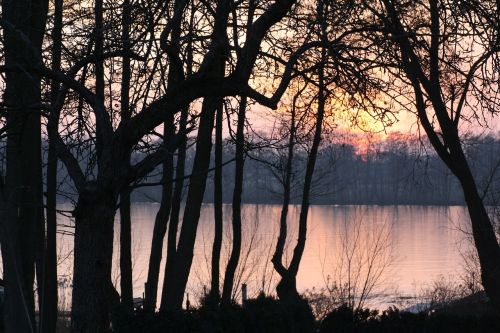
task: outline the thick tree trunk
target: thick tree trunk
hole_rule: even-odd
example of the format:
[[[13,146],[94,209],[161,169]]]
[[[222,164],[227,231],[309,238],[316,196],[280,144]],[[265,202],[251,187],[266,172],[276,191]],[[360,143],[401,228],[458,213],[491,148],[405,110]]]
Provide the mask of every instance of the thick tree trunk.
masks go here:
[[[113,242],[113,232],[116,200],[116,196],[108,192],[98,192],[92,188],[97,185],[88,183],[84,192],[80,194],[78,202],[74,212],[75,220],[74,261],[72,304],[72,332],[76,333],[105,332],[109,331],[109,314],[111,307],[115,302],[111,277]]]
[[[482,283],[487,294],[497,309],[500,309],[500,286],[499,282],[500,278],[500,252],[497,241],[494,237],[494,232],[491,226],[491,222],[481,199],[476,190],[468,183],[462,182],[470,218],[472,223],[473,234],[481,266],[481,275]]]
[[[172,114],[164,124],[164,130],[165,144],[169,145],[167,151],[167,155],[163,164],[162,183],[162,196],[159,210],[156,215],[153,233],[152,243],[149,262],[148,276],[145,289],[145,303],[144,308],[147,313],[154,313],[156,306],[158,285],[160,266],[162,257],[164,238],[166,233],[172,202],[172,191],[173,185],[172,181],[173,175],[173,158],[174,150],[172,142],[174,133],[174,119]]]
[[[481,269],[481,278],[483,286],[488,296],[497,309],[500,309],[500,248],[495,233],[494,229],[484,204],[477,190],[477,186],[463,154],[459,154],[462,158],[463,162],[459,163],[455,173],[459,179],[463,190],[472,226],[472,232],[480,263]]]
[[[446,143],[449,148],[449,154],[443,154],[444,147],[436,141],[431,141],[435,149],[443,160],[458,179],[463,190],[470,217],[474,242],[477,250],[481,268],[481,275],[482,283],[486,293],[499,312],[500,310],[500,247],[494,229],[483,202],[478,192],[478,189],[461,145],[457,130],[448,128],[447,133],[443,136]],[[436,134],[427,126],[425,129],[429,137]],[[446,127],[446,122],[444,119],[441,127]],[[419,117],[425,117],[421,111]],[[448,125],[453,122],[449,121]]]
[[[239,260],[241,249],[242,236],[241,205],[241,200],[243,191],[244,153],[244,146],[245,142],[244,133],[246,114],[247,101],[246,97],[242,97],[239,108],[238,115],[236,138],[235,165],[235,183],[233,192],[232,209],[232,220],[233,236],[232,249],[225,274],[222,298],[222,304],[228,305],[231,301],[234,287],[234,280],[235,274]]]
[[[2,4],[2,19],[6,23],[3,27],[5,52],[5,66],[24,70],[6,73],[4,102],[7,110],[7,137],[5,187],[2,195],[3,215],[1,229],[2,251],[6,297],[4,306],[5,326],[7,332],[31,332],[35,330],[33,285],[34,281],[36,250],[44,236],[39,234],[43,227],[42,168],[41,156],[40,87],[41,78],[34,74],[28,74],[26,69],[41,59],[41,48],[45,25],[48,5],[46,1],[4,0]],[[29,45],[21,38],[20,33],[29,38]]]
[[[220,288],[219,284],[220,274],[220,261],[223,233],[223,190],[222,180],[223,140],[222,136],[223,126],[223,106],[221,102],[217,110],[215,126],[216,135],[215,136],[215,156],[214,160],[215,164],[214,181],[214,239],[212,248],[211,263],[211,281],[210,298],[213,303],[217,304],[220,297]]]
[[[463,190],[471,222],[473,236],[479,259],[481,268],[481,275],[482,283],[486,293],[496,308],[500,313],[500,248],[496,234],[482,199],[478,192],[478,188],[466,157],[464,153],[456,127],[452,129],[448,128],[445,132],[444,139],[449,148],[450,158],[447,163],[451,170],[459,180]]]
[[[205,98],[201,112],[200,121],[197,138],[196,151],[184,214],[178,247],[176,254],[167,259],[166,269],[160,311],[176,311],[181,309],[185,290],[193,258],[193,253],[202,202],[205,190],[210,161],[212,142],[212,133],[214,122],[214,117],[216,109],[221,102],[221,98],[217,97]]]

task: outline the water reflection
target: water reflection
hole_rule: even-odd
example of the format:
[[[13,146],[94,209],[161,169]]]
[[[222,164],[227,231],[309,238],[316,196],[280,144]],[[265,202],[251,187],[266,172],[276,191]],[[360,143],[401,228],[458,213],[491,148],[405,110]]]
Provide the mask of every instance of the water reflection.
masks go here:
[[[460,229],[466,228],[468,219],[466,209],[460,206],[446,207],[411,206],[312,206],[309,215],[307,242],[297,280],[299,290],[324,287],[326,282],[339,279],[339,269],[345,261],[345,244],[355,242],[365,259],[357,258],[360,263],[373,253],[374,244],[381,229],[388,233],[385,241],[388,263],[381,275],[376,291],[390,294],[395,292],[406,295],[412,295],[418,292],[420,287],[431,283],[441,275],[447,276],[460,274],[461,266],[460,248],[468,245],[463,242],[465,235]],[[277,277],[270,263],[278,231],[280,205],[254,205],[248,204],[243,206],[243,231],[242,258],[236,275],[236,284],[248,283],[250,297],[261,291],[273,292]],[[154,218],[160,205],[152,203],[134,203],[132,209],[132,238],[134,281],[134,296],[140,298],[143,294],[147,271]],[[203,205],[196,243],[194,260],[188,284],[192,302],[203,293],[204,285],[209,286],[210,259],[213,235],[213,206]],[[289,212],[289,233],[285,259],[289,257],[295,243],[300,206],[292,206]],[[230,248],[231,206],[224,205],[225,230],[222,258],[221,279]],[[119,247],[116,243],[113,275],[115,284],[119,287]],[[70,255],[62,264],[60,270],[61,274],[70,274],[72,259]],[[68,252],[71,247],[71,237],[65,235],[60,250]],[[162,260],[159,296],[161,291],[164,264]],[[359,238],[352,237],[359,230]],[[116,235],[115,242],[120,238]]]

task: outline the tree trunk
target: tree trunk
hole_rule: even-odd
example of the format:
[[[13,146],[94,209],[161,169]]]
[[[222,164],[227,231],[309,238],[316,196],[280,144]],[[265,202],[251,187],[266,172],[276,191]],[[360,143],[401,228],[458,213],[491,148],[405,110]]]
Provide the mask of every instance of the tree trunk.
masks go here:
[[[481,277],[483,285],[489,297],[496,307],[500,309],[500,286],[498,282],[500,274],[500,252],[497,241],[492,236],[494,233],[490,220],[483,203],[476,190],[466,182],[462,182],[463,187],[468,209],[472,224],[474,240],[477,248],[481,265]]]
[[[124,306],[124,309],[130,313],[133,313],[133,298],[132,263],[131,252],[132,254],[131,243],[131,220],[130,207],[131,203],[130,198],[130,189],[126,189],[120,192],[120,278],[121,298],[121,302]]]
[[[57,265],[57,242],[56,238],[57,232],[57,216],[56,207],[57,201],[56,197],[57,193],[57,158],[54,145],[49,143],[48,161],[47,170],[47,198],[46,203],[47,207],[46,212],[47,223],[45,256],[44,261],[45,266],[44,271],[45,276],[42,288],[42,306],[40,310],[40,332],[47,333],[55,332],[58,312],[58,288]]]
[[[130,201],[131,189],[127,188],[120,193],[120,278],[121,300],[125,310],[132,314],[133,311],[133,292],[132,269],[131,228]],[[122,123],[126,123],[130,119],[131,115],[129,98],[131,74],[130,57],[123,57],[121,91],[121,100],[120,102]],[[122,36],[123,48],[126,50],[130,49],[130,22],[131,8],[129,0],[125,0],[123,4],[122,23]],[[130,154],[126,154],[124,164],[130,165]]]
[[[214,180],[214,239],[212,248],[211,265],[211,281],[210,298],[214,305],[218,303],[220,296],[220,288],[219,284],[220,274],[220,260],[222,244],[223,232],[223,183],[222,185],[223,141],[222,135],[223,127],[223,104],[221,103],[217,109],[215,129],[216,133],[215,138],[215,156],[214,161],[215,165]]]
[[[178,220],[182,191],[182,187],[178,193],[176,187],[175,198],[176,202],[172,202],[173,194],[174,155],[175,149],[173,141],[175,132],[174,116],[171,114],[164,120],[164,143],[167,147],[167,155],[163,164],[161,205],[156,217],[155,221],[148,273],[145,289],[146,298],[144,308],[146,312],[153,313],[156,308],[159,274],[160,267],[163,249],[163,243],[173,203],[175,211],[175,221],[170,224],[167,248],[168,252],[167,256],[175,253],[176,247]],[[182,80],[184,76],[182,68],[172,65],[170,65],[168,75],[168,82],[174,82]],[[179,40],[181,32],[180,21],[173,27],[171,39],[173,48],[180,49]],[[181,126],[183,131],[185,131],[187,113],[187,109],[181,111]],[[178,9],[181,4],[179,0],[176,0],[174,4],[174,11]],[[185,143],[182,148],[184,148],[181,164],[183,173],[183,166],[185,155]]]
[[[177,240],[179,220],[181,204],[184,186],[185,166],[187,143],[187,138],[185,134],[183,134],[183,138],[178,148],[175,176],[176,179],[173,193],[171,211],[170,222],[168,230],[167,243],[167,254],[165,266],[164,279],[162,288],[163,292],[169,287],[166,284],[167,280],[166,277],[168,264],[174,262],[177,250]],[[181,113],[179,128],[179,133],[185,133],[188,113],[188,108],[184,108]]]
[[[85,190],[81,193],[76,207],[74,211],[75,221],[73,290],[72,297],[72,332],[76,333],[105,332],[109,331],[109,313],[114,300],[111,278],[112,257],[113,249],[113,236],[116,196],[110,192],[98,191],[94,189],[95,183],[88,183]]]
[[[310,191],[319,147],[321,140],[322,127],[324,116],[326,95],[325,88],[323,68],[319,69],[319,85],[318,104],[314,136],[311,150],[308,157],[304,181],[299,222],[298,239],[293,254],[292,259],[288,268],[277,286],[277,293],[280,300],[290,301],[299,300],[300,296],[296,287],[296,278],[304,250],[306,241],[307,231],[307,221],[310,202]],[[324,50],[322,60],[324,61],[325,57]]]
[[[58,93],[60,85],[55,81],[51,81],[51,111],[47,128],[49,139],[49,144],[47,162],[47,182],[46,215],[47,223],[45,257],[44,262],[45,266],[44,271],[45,276],[42,288],[42,305],[40,309],[40,332],[45,333],[54,333],[56,329],[57,318],[58,314],[58,288],[57,265],[57,214],[56,210],[57,200],[57,170],[58,162],[56,146],[56,138],[58,134],[59,112],[60,108],[57,104]],[[61,60],[63,0],[56,0],[54,4],[54,26],[52,32],[52,38],[53,42],[52,51],[52,70],[59,70],[61,66]]]
[[[244,153],[244,147],[245,141],[244,132],[246,116],[247,98],[245,97],[241,97],[240,107],[239,105],[236,139],[235,164],[235,181],[233,193],[232,208],[232,220],[233,236],[232,249],[225,274],[222,298],[222,304],[227,305],[231,303],[234,286],[234,278],[239,260],[241,249],[242,236],[241,205],[241,200],[243,191]]]
[[[165,272],[165,276],[160,311],[176,311],[181,309],[185,290],[193,258],[193,253],[197,230],[210,162],[212,143],[212,133],[215,114],[218,107],[223,101],[223,96],[204,97],[200,118],[196,146],[196,150],[182,224],[177,250],[168,254]],[[218,18],[215,24],[212,39],[213,47],[201,66],[209,68],[208,75],[214,78],[224,78],[227,40],[227,26],[220,25],[228,16],[230,10],[229,1],[219,1],[217,5],[216,13]],[[175,244],[169,240],[169,247]]]
[[[286,273],[286,268],[283,263],[283,254],[286,242],[287,234],[287,218],[290,201],[291,182],[292,174],[294,150],[296,131],[295,115],[296,111],[296,101],[299,95],[296,95],[292,103],[291,122],[288,144],[288,148],[287,161],[285,169],[285,177],[283,181],[283,199],[280,217],[280,229],[275,251],[271,260],[275,269],[282,278]]]
[[[182,198],[184,190],[185,165],[187,145],[187,136],[186,131],[189,112],[189,105],[181,110],[179,122],[179,132],[181,139],[177,149],[177,158],[175,172],[175,185],[173,193],[170,221],[168,230],[167,243],[167,256],[165,266],[165,274],[166,276],[168,262],[172,263],[176,254],[177,248],[177,241],[179,221]],[[193,35],[191,32],[189,38],[188,38],[186,50],[186,73],[187,77],[192,76],[193,52]],[[194,16],[194,12],[190,15],[189,31],[193,32]],[[164,277],[163,290],[167,289],[166,280]]]
[[[460,154],[463,160],[461,163],[457,163],[458,167],[455,173],[461,184],[466,202],[472,226],[472,232],[480,263],[481,269],[481,278],[483,286],[488,296],[497,309],[500,309],[500,248],[490,219],[482,199],[478,193],[477,186],[463,154]]]
[[[145,291],[146,296],[144,308],[146,312],[153,313],[156,307],[159,273],[162,256],[164,237],[166,233],[172,202],[172,198],[173,158],[174,150],[172,142],[174,134],[174,119],[172,114],[164,124],[164,136],[165,144],[169,145],[166,158],[163,164],[162,181],[162,194],[160,206],[155,219],[150,257],[149,262],[148,276]]]
[[[160,311],[176,311],[181,309],[185,290],[193,258],[193,253],[196,234],[206,183],[209,168],[212,142],[212,133],[214,122],[214,114],[222,99],[218,97],[204,98],[201,114],[196,146],[196,151],[184,214],[178,247],[176,254],[167,259],[166,269]]]
[[[7,137],[5,187],[2,200],[3,212],[1,236],[5,286],[5,327],[7,332],[31,332],[35,330],[33,285],[35,272],[34,267],[37,247],[44,236],[39,234],[43,227],[42,166],[41,157],[40,86],[41,78],[26,71],[32,64],[41,61],[41,48],[45,27],[48,3],[44,1],[22,1],[5,0],[2,4],[2,18],[9,26],[4,26],[5,66],[12,68],[22,68],[22,71],[6,73],[4,102],[7,110]],[[19,33],[23,33],[29,40],[29,45],[21,39]]]
[[[283,256],[287,235],[287,218],[291,192],[291,185],[293,166],[294,151],[296,135],[296,103],[302,91],[299,91],[294,97],[292,104],[291,123],[289,136],[287,160],[285,171],[285,177],[283,181],[283,190],[284,190],[282,206],[280,218],[280,229],[275,251],[272,260],[273,266],[280,276],[281,279],[277,287],[278,296],[282,299],[288,290],[296,290],[296,282],[294,276],[288,273],[287,269],[283,263]]]

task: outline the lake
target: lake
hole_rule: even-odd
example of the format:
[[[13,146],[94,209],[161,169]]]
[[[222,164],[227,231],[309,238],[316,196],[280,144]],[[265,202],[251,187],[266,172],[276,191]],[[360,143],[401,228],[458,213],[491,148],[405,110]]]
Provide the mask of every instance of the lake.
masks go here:
[[[394,296],[414,296],[441,277],[458,280],[463,271],[462,253],[471,248],[465,233],[469,223],[466,208],[462,206],[311,206],[309,214],[307,241],[297,280],[298,291],[314,288],[320,289],[335,282],[341,285],[352,283],[357,276],[359,281],[365,281],[369,269],[371,275],[368,280],[373,284],[372,294],[379,297],[375,304],[390,305]],[[248,286],[249,296],[255,296],[262,290],[268,293],[273,293],[277,278],[270,262],[276,241],[281,206],[277,205],[264,205],[244,204],[243,209],[243,240],[241,260],[236,279],[238,286],[245,282]],[[160,205],[153,203],[134,203],[132,207],[132,238],[134,281],[134,297],[142,297],[146,278],[154,219]],[[213,235],[213,206],[207,203],[202,210],[196,242],[195,253],[187,290],[192,304],[204,293],[204,286],[209,286],[210,259]],[[60,274],[62,279],[70,280],[72,238],[66,235],[60,238]],[[221,269],[222,275],[231,245],[231,205],[224,205],[224,239]],[[295,244],[298,218],[300,206],[291,206],[289,210],[289,232],[285,260],[289,258]],[[116,230],[113,278],[115,285],[119,286],[118,260],[119,256],[119,227],[117,223]],[[164,263],[162,262],[159,291],[160,296]],[[239,299],[240,288],[238,287],[235,296]],[[64,209],[71,208],[64,204]]]

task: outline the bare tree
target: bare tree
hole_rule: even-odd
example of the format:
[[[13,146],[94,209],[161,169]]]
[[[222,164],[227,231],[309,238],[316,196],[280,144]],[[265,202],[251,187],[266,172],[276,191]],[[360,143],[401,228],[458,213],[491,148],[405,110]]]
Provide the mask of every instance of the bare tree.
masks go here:
[[[495,65],[493,60],[498,52],[498,26],[489,24],[496,14],[484,15],[493,12],[489,8],[494,8],[493,13],[499,13],[495,3],[486,2],[460,3],[449,1],[431,0],[427,2],[409,3],[399,1],[385,0],[374,4],[363,2],[375,24],[380,26],[384,42],[378,45],[388,46],[377,51],[377,61],[386,60],[384,65],[396,79],[396,85],[399,89],[410,88],[413,95],[411,100],[398,99],[403,106],[416,112],[420,125],[440,158],[457,178],[461,184],[469,212],[475,244],[478,251],[483,285],[492,302],[498,307],[500,303],[500,260],[500,249],[492,225],[463,149],[460,127],[462,122],[489,112],[495,112],[497,104],[495,76],[488,74]],[[418,19],[409,19],[415,17],[414,13],[418,13]],[[479,48],[481,52],[473,51]],[[372,36],[379,37],[379,33]]]
[[[243,177],[245,157],[245,136],[244,132],[245,128],[247,101],[246,97],[242,97],[239,106],[237,116],[237,127],[235,141],[235,176],[232,205],[232,236],[233,238],[231,254],[226,268],[222,298],[222,303],[226,305],[232,300],[234,285],[234,280],[235,274],[240,257],[242,237],[241,204],[243,189]]]
[[[323,266],[326,288],[331,295],[335,295],[338,306],[345,304],[354,311],[360,311],[370,302],[375,292],[380,292],[384,281],[383,276],[388,270],[393,262],[391,235],[391,224],[387,221],[377,223],[367,220],[366,212],[358,210],[353,220],[343,219],[340,234],[340,242],[337,247],[337,254],[332,258],[329,254],[325,254]],[[328,265],[324,264],[328,256],[332,263]]]
[[[221,102],[220,97],[211,97],[204,100],[198,129],[196,153],[185,209],[183,223],[180,235],[176,258],[170,266],[167,262],[167,269],[165,280],[170,288],[164,289],[161,310],[179,309],[181,306],[193,255],[193,249],[201,204],[206,183],[206,176],[208,171],[211,146],[211,138],[215,111],[217,106]],[[218,80],[224,77],[223,67],[228,40],[226,28],[231,7],[229,3],[223,1],[218,3],[215,13],[215,23],[212,37],[213,53],[207,55],[201,68],[207,68],[212,78]],[[241,49],[241,57],[246,58],[253,64],[257,57],[257,42],[260,44],[265,32],[273,25],[281,20],[294,3],[286,1],[273,3],[252,25],[248,30],[245,46]],[[250,74],[251,68],[238,62],[229,78],[234,77],[234,73],[245,73]],[[278,89],[275,96],[281,96],[283,91]],[[247,92],[238,91],[242,95],[247,95]],[[289,77],[285,76],[283,82],[287,82]],[[252,92],[250,97],[257,98]],[[262,28],[255,29],[262,24]],[[264,101],[259,98],[260,103]]]
[[[304,122],[312,122],[314,127],[311,131],[312,135],[310,148],[308,151],[301,196],[301,209],[298,222],[299,228],[297,241],[288,268],[283,263],[283,256],[287,233],[287,212],[290,199],[290,191],[294,146],[297,142],[297,130],[296,119],[295,106],[297,98],[304,97],[304,91],[300,91],[295,95],[292,105],[292,113],[288,147],[288,156],[286,164],[284,182],[284,197],[280,222],[280,232],[272,262],[281,279],[277,286],[277,293],[281,300],[296,300],[300,298],[296,286],[296,279],[305,246],[307,231],[307,221],[313,177],[325,119],[325,109],[331,87],[336,86],[343,90],[346,95],[352,94],[352,83],[347,79],[343,79],[353,74],[351,65],[342,65],[343,60],[337,47],[342,44],[342,51],[349,49],[346,45],[352,32],[356,30],[351,27],[349,20],[352,16],[353,7],[345,3],[333,4],[318,0],[314,16],[309,24],[316,27],[315,33],[309,37],[320,42],[317,49],[313,50],[303,62],[312,64],[312,66],[303,68],[303,73],[311,73],[301,77],[307,83],[312,82],[317,91],[305,104],[305,115],[312,113]],[[357,69],[353,72],[356,76],[353,80],[359,88],[364,82],[364,76],[361,70]],[[334,14],[338,17],[337,21],[332,21],[332,27],[327,24]]]
[[[203,98],[202,110],[198,117],[197,149],[177,248],[167,263],[162,309],[175,310],[180,309],[192,260],[194,243],[210,157],[211,140],[215,111],[225,96],[245,96],[274,109],[292,77],[301,54],[313,47],[314,43],[297,49],[291,48],[281,57],[274,57],[261,48],[278,40],[283,27],[280,22],[290,13],[295,1],[266,1],[259,4],[258,15],[242,25],[237,24],[238,12],[247,10],[246,2],[220,1],[214,6],[205,2],[178,1],[179,6],[160,24],[166,13],[164,4],[138,6],[128,25],[130,32],[130,50],[124,50],[122,39],[109,31],[119,31],[122,15],[112,16],[116,8],[103,0],[97,0],[90,6],[73,7],[62,19],[73,19],[78,23],[63,42],[65,49],[61,68],[49,68],[36,56],[14,65],[15,81],[43,77],[60,83],[57,107],[61,108],[62,133],[51,131],[59,159],[64,163],[77,193],[77,201],[73,214],[75,218],[74,263],[72,309],[72,325],[75,332],[103,332],[109,328],[109,310],[120,301],[111,283],[111,265],[113,248],[114,220],[119,196],[134,183],[144,178],[164,161],[170,148],[182,143],[186,133],[180,133],[158,145],[141,160],[126,164],[133,150],[150,144],[156,128],[182,110],[186,110],[193,101]],[[139,97],[130,97],[130,117],[115,111],[113,69],[115,57],[134,61],[131,87]],[[258,59],[267,58],[269,63],[275,63],[277,84],[270,98],[249,85]],[[34,33],[20,29],[5,29],[6,44],[22,50],[40,49],[45,22],[36,23]],[[180,23],[189,24],[199,11],[203,19],[194,20],[196,35],[182,37],[183,41],[193,38],[198,48],[194,51],[187,50],[185,43],[177,50],[175,46],[175,29]],[[175,80],[169,79],[168,71],[176,66],[181,74],[190,52],[197,52],[190,57],[196,60],[192,76],[181,75]],[[8,7],[13,2],[7,2],[1,14],[25,21],[27,3]],[[7,176],[16,168],[14,174],[35,175],[35,172],[18,172],[24,167],[34,167],[40,164],[23,162],[15,165],[8,164]],[[32,92],[24,82],[19,90],[26,98],[39,96],[39,88]],[[33,135],[29,153],[40,152],[39,135]],[[43,4],[31,8],[38,12],[32,16],[44,21],[46,9]],[[26,264],[26,273],[9,275],[8,282],[19,276],[31,281],[31,269]],[[26,261],[14,260],[31,264],[33,243],[24,236],[28,249]],[[14,77],[9,71],[11,52],[7,50],[6,72],[9,79]],[[10,189],[18,178],[8,176],[6,189]],[[26,292],[28,308],[32,308],[30,286]],[[29,205],[21,212],[31,214],[30,207],[41,207],[41,203]],[[23,177],[38,183],[41,193],[41,177]],[[232,41],[228,37],[228,29],[231,25],[235,31]],[[14,216],[17,211],[13,205],[7,210]],[[7,106],[11,104],[9,88],[6,95]],[[40,104],[38,97],[27,109]],[[266,37],[272,42],[262,43]],[[233,41],[244,41],[240,46]]]

